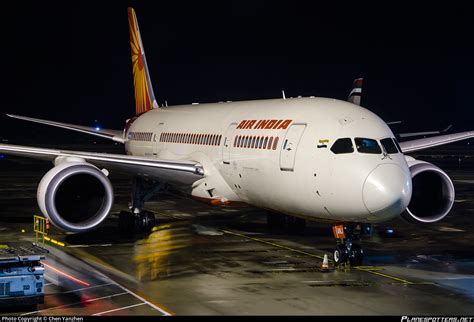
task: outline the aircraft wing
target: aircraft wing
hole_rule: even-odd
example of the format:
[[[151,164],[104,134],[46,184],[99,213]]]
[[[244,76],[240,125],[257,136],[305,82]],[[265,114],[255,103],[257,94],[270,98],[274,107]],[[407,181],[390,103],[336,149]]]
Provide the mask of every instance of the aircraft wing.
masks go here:
[[[438,131],[431,131],[419,132],[405,133],[401,133],[397,134],[400,138],[404,138],[408,137],[419,136],[429,135],[442,134],[448,132],[449,130],[452,126],[452,124],[446,128],[442,130]]]
[[[474,131],[467,131],[458,133],[442,135],[426,138],[412,140],[401,142],[399,144],[401,148],[403,153],[412,152],[429,148],[442,145],[459,141],[467,139],[474,137]]]
[[[25,157],[36,159],[53,161],[60,157],[70,157],[76,159],[82,160],[103,168],[115,170],[122,173],[144,176],[154,178],[166,182],[184,184],[191,184],[204,176],[204,168],[198,163],[193,161],[183,160],[162,160],[146,157],[140,157],[116,154],[98,153],[49,149],[33,147],[0,144],[0,153]]]
[[[117,142],[124,143],[125,141],[123,137],[123,131],[104,129],[97,129],[93,127],[90,127],[58,122],[34,118],[15,115],[9,114],[5,114],[9,117],[22,120],[43,124],[47,125],[66,129],[88,134],[93,135],[107,139],[110,139]]]

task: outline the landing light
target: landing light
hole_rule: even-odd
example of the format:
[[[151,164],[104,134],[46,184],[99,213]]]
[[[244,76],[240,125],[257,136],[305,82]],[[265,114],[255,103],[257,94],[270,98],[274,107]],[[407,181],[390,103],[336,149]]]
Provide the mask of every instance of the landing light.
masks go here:
[[[102,129],[99,127],[95,127],[96,132],[97,131],[100,131]]]

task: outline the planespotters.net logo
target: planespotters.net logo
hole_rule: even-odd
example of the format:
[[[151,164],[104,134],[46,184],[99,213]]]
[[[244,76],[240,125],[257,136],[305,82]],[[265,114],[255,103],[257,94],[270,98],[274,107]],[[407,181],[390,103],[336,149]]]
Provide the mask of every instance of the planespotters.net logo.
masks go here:
[[[474,322],[474,317],[429,317],[423,316],[425,317],[415,316],[412,317],[404,316],[401,318],[401,322]]]

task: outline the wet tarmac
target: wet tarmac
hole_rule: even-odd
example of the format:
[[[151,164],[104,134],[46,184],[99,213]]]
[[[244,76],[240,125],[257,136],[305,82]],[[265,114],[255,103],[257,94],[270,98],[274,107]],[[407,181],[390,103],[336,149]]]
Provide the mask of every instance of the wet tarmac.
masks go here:
[[[288,315],[345,315],[474,315],[474,300],[474,159],[457,147],[422,153],[420,158],[438,165],[450,175],[456,188],[456,202],[450,215],[443,221],[430,225],[413,225],[398,219],[375,226],[373,236],[364,239],[365,265],[354,268],[342,267],[328,273],[321,272],[320,267],[324,254],[331,255],[334,244],[330,226],[311,222],[303,233],[269,230],[264,211],[251,208],[226,208],[210,206],[188,199],[172,192],[155,198],[145,206],[157,214],[157,224],[150,234],[131,234],[119,231],[117,212],[126,209],[130,194],[130,178],[111,173],[116,195],[113,213],[96,231],[79,235],[63,233],[53,229],[52,238],[65,243],[64,247],[48,244],[51,254],[46,260],[47,281],[45,303],[35,310],[13,309],[5,314],[45,315],[92,314],[113,315],[162,315],[166,314],[189,315],[283,314]],[[51,163],[8,157],[0,161],[0,244],[25,243],[32,241],[32,216],[39,213],[36,201],[36,188],[42,176],[51,167]],[[394,229],[394,234],[387,234],[387,228]]]

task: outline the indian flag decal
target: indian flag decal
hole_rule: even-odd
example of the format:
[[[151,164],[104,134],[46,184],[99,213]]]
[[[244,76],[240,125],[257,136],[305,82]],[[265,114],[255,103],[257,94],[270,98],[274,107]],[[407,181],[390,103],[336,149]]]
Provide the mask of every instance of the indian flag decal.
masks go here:
[[[327,148],[327,145],[329,141],[328,139],[321,139],[320,141],[319,139],[319,144],[316,146],[319,148]]]

